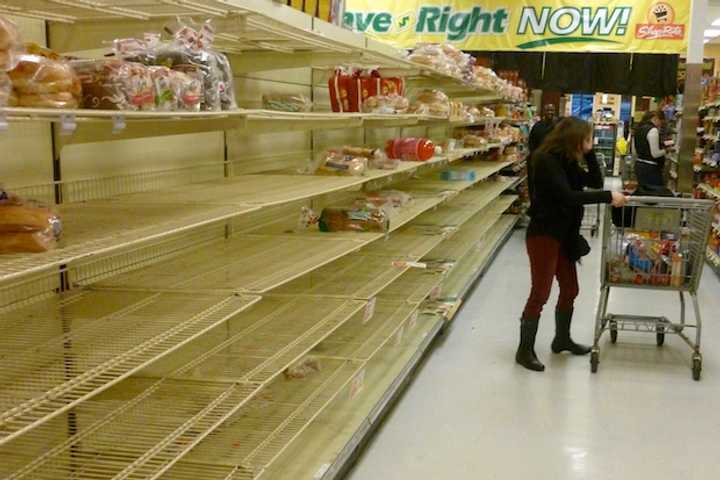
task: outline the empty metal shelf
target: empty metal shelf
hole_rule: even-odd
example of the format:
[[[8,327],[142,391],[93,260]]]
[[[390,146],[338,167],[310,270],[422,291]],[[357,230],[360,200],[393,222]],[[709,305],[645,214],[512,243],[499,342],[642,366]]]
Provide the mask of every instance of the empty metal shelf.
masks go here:
[[[93,396],[206,332],[259,301],[259,297],[198,294],[193,295],[112,291],[99,291],[47,299],[5,313],[0,321],[4,333],[0,344],[0,445]]]

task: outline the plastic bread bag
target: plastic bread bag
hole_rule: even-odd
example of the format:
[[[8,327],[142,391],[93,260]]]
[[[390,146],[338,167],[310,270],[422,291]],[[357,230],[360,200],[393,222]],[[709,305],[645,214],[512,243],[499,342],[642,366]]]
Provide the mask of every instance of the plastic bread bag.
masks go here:
[[[417,94],[415,100],[410,108],[410,112],[447,118],[450,114],[451,108],[450,100],[444,92],[437,90],[423,90]]]
[[[36,202],[26,201],[14,195],[0,189],[0,253],[36,253],[46,251],[54,247],[62,232],[62,223],[59,217],[49,208]]]
[[[166,67],[158,66],[148,67],[153,81],[155,92],[155,105],[157,110],[162,111],[199,111],[202,98],[202,85],[200,81],[189,76],[181,72],[172,70]]]
[[[371,168],[383,170],[394,170],[400,165],[401,161],[400,159],[390,159],[382,149],[362,147],[347,146],[347,145],[342,148],[342,154],[358,157],[365,157],[368,161],[368,166]]]
[[[174,40],[170,46],[156,55],[158,64],[167,66],[175,70],[179,70],[192,76],[196,76],[203,81],[203,101],[201,105],[201,111],[215,111],[237,109],[234,87],[234,81],[229,59],[223,54],[211,49],[214,39],[214,29],[208,20],[197,28],[182,22],[175,26],[173,34]]]
[[[262,96],[263,108],[276,111],[295,112],[311,112],[313,107],[313,102],[303,94],[268,94]]]
[[[368,162],[367,158],[361,157],[355,157],[350,155],[346,155],[339,151],[329,150],[322,160],[316,173],[320,174],[339,175],[362,176],[368,168]]]
[[[360,232],[387,232],[389,229],[389,219],[387,213],[381,208],[375,207],[369,204],[361,206],[337,207],[328,207],[324,208],[320,216],[318,223],[320,231],[327,232],[351,231]]]
[[[287,380],[299,379],[303,379],[322,370],[320,359],[313,356],[307,356],[289,367],[283,372],[284,375]]]
[[[43,231],[31,232],[0,232],[0,254],[19,253],[40,253],[48,251],[56,247],[56,239],[51,229]]]
[[[27,47],[27,53],[18,56],[16,67],[7,74],[11,80],[17,104],[24,107],[53,108],[78,108],[82,91],[80,81],[70,64],[54,52],[30,43]]]
[[[142,64],[115,59],[105,59],[101,60],[81,60],[72,62],[72,66],[79,76],[82,86],[82,103],[84,108],[114,110],[129,110],[133,111],[144,110],[150,111],[155,109],[155,87],[150,69]]]
[[[406,192],[395,190],[381,190],[374,192],[367,192],[365,198],[367,201],[378,207],[389,205],[395,208],[399,208],[408,205],[412,200],[412,196]]]
[[[409,102],[407,98],[399,95],[391,95],[384,96],[374,96],[370,97],[363,102],[362,109],[363,113],[390,114],[398,114],[407,113],[409,106]]]

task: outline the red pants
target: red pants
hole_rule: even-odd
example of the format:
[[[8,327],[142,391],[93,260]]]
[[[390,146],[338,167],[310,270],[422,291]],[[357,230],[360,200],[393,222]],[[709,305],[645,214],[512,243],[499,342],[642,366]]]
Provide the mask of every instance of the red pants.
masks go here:
[[[539,318],[543,308],[549,297],[554,276],[558,280],[560,291],[557,307],[559,311],[567,312],[573,308],[575,299],[579,294],[576,266],[562,251],[560,242],[551,236],[529,236],[526,241],[528,255],[530,260],[532,288],[523,313],[523,318]]]

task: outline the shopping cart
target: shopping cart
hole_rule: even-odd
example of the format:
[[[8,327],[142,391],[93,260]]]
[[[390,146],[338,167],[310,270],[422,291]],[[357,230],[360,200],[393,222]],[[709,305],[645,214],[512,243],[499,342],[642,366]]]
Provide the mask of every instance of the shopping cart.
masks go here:
[[[581,229],[585,230],[589,230],[592,237],[595,237],[599,231],[601,218],[602,218],[601,211],[601,207],[600,203],[595,205],[585,207],[584,215],[581,226]]]
[[[619,331],[647,332],[656,334],[657,346],[663,346],[666,334],[676,334],[685,341],[692,350],[692,376],[699,381],[702,367],[700,347],[702,324],[697,295],[697,291],[704,265],[704,259],[711,221],[712,201],[669,197],[631,197],[626,206],[620,209],[606,208],[602,239],[602,256],[601,293],[596,318],[594,342],[590,360],[592,373],[596,373],[599,365],[599,342],[604,332],[609,331],[612,344],[616,343]],[[675,323],[666,317],[635,315],[611,314],[607,312],[611,287],[648,289],[678,292],[681,306],[679,323]],[[685,293],[690,294],[694,311],[695,324],[686,322],[686,304]],[[695,329],[694,341],[687,329]]]

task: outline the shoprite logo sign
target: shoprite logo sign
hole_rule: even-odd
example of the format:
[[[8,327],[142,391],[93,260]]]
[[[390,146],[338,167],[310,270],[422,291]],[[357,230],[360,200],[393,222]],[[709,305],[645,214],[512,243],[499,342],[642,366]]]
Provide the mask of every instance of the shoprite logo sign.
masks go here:
[[[631,0],[560,0],[539,0],[508,8],[507,3],[501,0],[472,1],[468,0],[436,1],[399,0],[382,2],[375,0],[348,0],[344,21],[347,26],[357,31],[368,33],[406,47],[421,41],[446,41],[458,43],[461,48],[473,49],[570,50],[586,45],[582,50],[640,50],[631,43],[641,40],[681,41],[684,46],[684,24],[677,22],[677,9],[682,9],[683,18],[689,14],[684,6],[673,7],[667,1]]]

